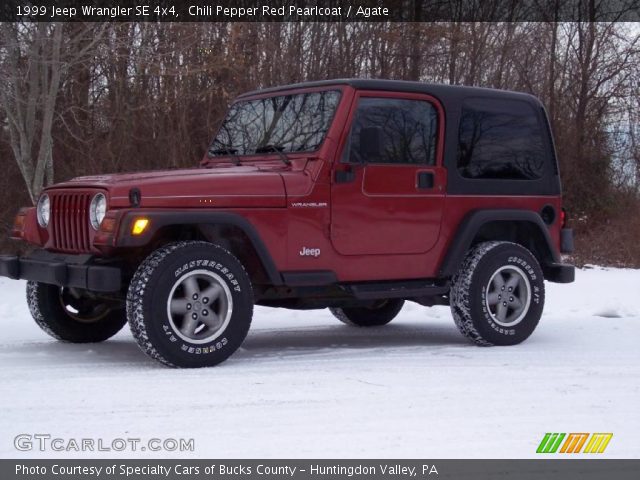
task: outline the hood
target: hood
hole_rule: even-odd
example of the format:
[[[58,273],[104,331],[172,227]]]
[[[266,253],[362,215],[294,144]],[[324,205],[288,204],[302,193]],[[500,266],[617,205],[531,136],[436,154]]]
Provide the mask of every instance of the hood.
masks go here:
[[[283,169],[281,165],[251,165],[233,166],[224,164],[206,168],[202,167],[198,168],[167,170],[79,177],[49,188],[98,188],[107,190],[110,208],[124,208],[130,206],[129,193],[132,188],[137,188],[141,194],[141,208],[168,207],[286,207],[286,194],[283,179],[280,173]]]

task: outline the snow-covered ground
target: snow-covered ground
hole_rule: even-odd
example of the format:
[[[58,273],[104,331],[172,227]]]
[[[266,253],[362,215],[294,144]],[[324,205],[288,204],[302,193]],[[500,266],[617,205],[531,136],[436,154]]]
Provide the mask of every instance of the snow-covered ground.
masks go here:
[[[14,436],[24,433],[47,433],[59,438],[103,438],[107,444],[114,438],[195,438],[195,452],[184,456],[215,458],[351,458],[504,458],[535,457],[535,450],[545,432],[614,432],[604,458],[640,458],[640,271],[596,268],[577,272],[577,282],[570,285],[547,284],[547,302],[542,322],[530,339],[520,346],[505,348],[479,348],[468,343],[458,332],[446,307],[424,308],[410,303],[390,326],[374,330],[354,329],[337,322],[328,311],[304,312],[257,308],[251,332],[242,349],[220,367],[198,370],[172,370],[150,361],[139,351],[127,329],[103,344],[87,346],[58,343],[41,332],[30,319],[24,298],[24,282],[0,281],[0,457],[64,456],[112,458],[119,453],[25,453],[14,450]]]

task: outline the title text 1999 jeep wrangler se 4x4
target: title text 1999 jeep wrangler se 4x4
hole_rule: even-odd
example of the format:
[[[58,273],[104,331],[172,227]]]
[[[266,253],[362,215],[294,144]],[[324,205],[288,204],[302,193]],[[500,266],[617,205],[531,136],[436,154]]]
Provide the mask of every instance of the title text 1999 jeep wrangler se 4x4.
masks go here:
[[[560,253],[572,250],[572,231],[564,227],[560,181],[550,129],[542,104],[531,95],[485,89],[378,80],[335,80],[285,86],[243,94],[234,102],[200,166],[192,169],[84,177],[46,188],[36,207],[20,210],[11,236],[43,247],[26,257],[4,256],[0,261],[0,275],[27,280],[27,301],[35,321],[52,337],[72,342],[98,342],[113,336],[128,321],[141,350],[164,364],[182,367],[212,366],[225,360],[241,345],[249,330],[254,304],[298,309],[329,308],[340,321],[353,326],[381,326],[394,319],[407,299],[423,305],[450,304],[454,319],[463,334],[479,345],[514,345],[530,336],[542,315],[545,281],[572,282],[574,267],[561,263]]]

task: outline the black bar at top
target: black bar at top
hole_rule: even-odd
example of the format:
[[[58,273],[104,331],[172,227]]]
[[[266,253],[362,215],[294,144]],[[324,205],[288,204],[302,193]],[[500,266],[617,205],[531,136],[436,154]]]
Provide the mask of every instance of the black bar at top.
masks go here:
[[[594,22],[640,22],[640,0],[172,0],[3,0],[0,6],[0,21],[83,22],[272,22],[478,22],[562,22],[571,21]]]

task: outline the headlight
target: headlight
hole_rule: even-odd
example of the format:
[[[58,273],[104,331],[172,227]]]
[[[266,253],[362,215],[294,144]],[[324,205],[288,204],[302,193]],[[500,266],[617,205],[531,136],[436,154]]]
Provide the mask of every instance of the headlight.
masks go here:
[[[37,206],[37,219],[38,223],[42,228],[46,228],[48,226],[50,218],[50,200],[48,194],[44,194],[40,196]]]
[[[106,214],[107,208],[107,201],[105,195],[101,193],[97,193],[92,200],[90,206],[89,214],[90,218],[90,222],[92,226],[95,230],[99,229],[100,225]]]

